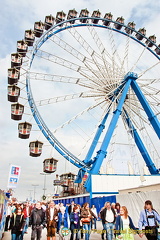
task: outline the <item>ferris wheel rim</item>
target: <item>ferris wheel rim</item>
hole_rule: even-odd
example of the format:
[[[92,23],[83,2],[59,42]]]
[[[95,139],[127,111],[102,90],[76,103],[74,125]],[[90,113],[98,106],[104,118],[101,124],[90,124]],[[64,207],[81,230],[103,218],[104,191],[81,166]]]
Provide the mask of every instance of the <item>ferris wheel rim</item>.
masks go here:
[[[58,139],[57,140],[45,123],[39,112],[35,103],[30,85],[30,80],[27,76],[26,79],[26,85],[28,101],[33,115],[40,129],[49,142],[51,143],[54,148],[56,144],[60,149],[61,150],[63,150],[65,154],[60,154],[64,156],[62,157],[68,158],[69,156],[70,161],[74,160],[73,161],[72,163],[76,166],[80,168],[90,169],[89,168],[89,166],[88,166],[74,155],[60,143]],[[90,20],[91,19],[96,19],[93,17],[78,17],[80,18],[75,18],[63,21],[57,24],[52,26],[50,29],[43,33],[39,40],[35,43],[33,48],[31,62],[30,60],[29,70],[28,68],[27,73],[29,72],[36,53],[45,42],[52,36],[62,31],[75,27],[83,27],[88,26],[95,27],[99,27],[111,30],[111,31],[115,31],[124,35],[139,43],[140,44],[148,50],[159,60],[160,60],[160,58],[151,48],[147,47],[144,43],[137,39],[133,36],[115,28],[111,28],[111,27],[98,24],[89,23],[77,24],[71,24],[68,26],[62,27],[54,32],[50,33],[52,30],[62,24],[68,23],[72,20],[76,21],[77,20],[86,19]],[[103,18],[99,18],[99,20],[105,21],[107,19]],[[122,24],[123,27],[127,27],[129,28],[126,24]],[[132,32],[138,33],[135,29],[131,29],[134,31]],[[110,22],[114,23],[118,23],[115,21],[110,21]],[[149,39],[145,36],[142,36],[147,40]],[[153,43],[155,47],[159,47],[154,43]],[[52,144],[50,141],[52,141],[53,140]],[[48,35],[49,32],[50,34]],[[44,131],[45,128],[45,133]]]

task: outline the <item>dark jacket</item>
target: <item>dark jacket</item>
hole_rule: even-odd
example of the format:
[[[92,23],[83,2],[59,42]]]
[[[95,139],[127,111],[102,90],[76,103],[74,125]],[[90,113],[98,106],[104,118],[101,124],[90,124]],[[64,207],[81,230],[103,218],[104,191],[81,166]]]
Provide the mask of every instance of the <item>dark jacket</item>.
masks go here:
[[[31,213],[30,220],[30,225],[32,225],[32,227],[37,226],[43,225],[45,227],[46,224],[45,219],[45,212],[42,208],[40,209],[34,208]]]
[[[106,218],[107,208],[105,208],[101,211],[100,215],[102,220],[103,225],[104,224],[106,223]],[[113,208],[111,208],[112,211],[114,216],[114,220],[113,223],[115,223],[116,218],[116,214]]]
[[[70,229],[72,230],[76,229],[80,229],[80,215],[78,212],[78,220],[77,224],[74,223],[75,219],[75,213],[73,212],[71,212],[70,217]]]
[[[51,218],[50,213],[50,207],[46,209],[46,217],[47,227],[51,226],[55,228],[56,228],[58,219],[58,211],[54,206],[54,210],[53,219],[54,220],[50,221],[50,216]],[[57,220],[56,218],[57,216]]]
[[[23,214],[19,215],[18,215],[14,213],[13,213],[10,221],[10,225],[9,229],[11,230],[11,234],[17,234],[17,235],[21,233],[21,231],[20,231],[22,228],[22,231],[25,225],[25,219]]]
[[[117,235],[121,235],[120,234],[123,229],[123,223],[122,219],[120,215],[118,215],[116,219],[116,225],[115,223],[116,233]],[[128,216],[129,220],[129,228],[134,230],[138,230],[137,229],[134,225],[132,220],[130,216]]]

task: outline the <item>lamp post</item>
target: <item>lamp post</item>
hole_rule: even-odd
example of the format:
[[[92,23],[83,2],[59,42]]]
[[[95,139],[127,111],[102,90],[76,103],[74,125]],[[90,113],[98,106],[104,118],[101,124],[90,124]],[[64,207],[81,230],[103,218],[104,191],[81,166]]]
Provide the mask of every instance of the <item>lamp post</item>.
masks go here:
[[[50,175],[50,173],[41,173],[39,174],[44,175],[44,184],[43,191],[44,191],[43,195],[45,196],[46,186],[46,175]]]
[[[34,201],[35,199],[36,187],[40,185],[36,184],[32,184],[32,185],[34,188]]]
[[[28,190],[29,192],[29,197],[31,201],[32,199],[31,191],[32,193],[33,191],[33,190]]]

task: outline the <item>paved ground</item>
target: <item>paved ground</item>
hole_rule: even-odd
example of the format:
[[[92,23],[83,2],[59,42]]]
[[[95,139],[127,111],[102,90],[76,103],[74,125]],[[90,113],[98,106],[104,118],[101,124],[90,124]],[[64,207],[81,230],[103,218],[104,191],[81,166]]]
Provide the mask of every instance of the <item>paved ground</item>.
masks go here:
[[[97,232],[98,233],[91,233],[90,238],[90,240],[100,240],[101,238],[101,234]],[[25,234],[23,239],[26,240],[30,240],[31,238],[31,228],[28,229],[28,234]],[[11,240],[11,233],[9,232],[5,232],[4,235],[3,240]],[[102,226],[101,221],[97,221],[97,228],[98,230],[102,230]],[[44,229],[42,235],[42,240],[46,240],[47,239],[46,234],[46,229]],[[137,235],[135,235],[135,240],[146,240],[146,238],[145,237],[141,238]],[[56,240],[60,239],[58,233],[56,236]],[[67,240],[69,240],[69,238],[64,238]]]

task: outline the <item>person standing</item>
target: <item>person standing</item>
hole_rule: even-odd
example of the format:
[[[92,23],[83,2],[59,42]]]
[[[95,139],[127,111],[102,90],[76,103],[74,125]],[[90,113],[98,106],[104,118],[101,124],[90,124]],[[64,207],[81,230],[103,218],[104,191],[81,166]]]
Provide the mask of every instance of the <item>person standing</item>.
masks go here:
[[[74,239],[74,235],[76,236],[75,239],[75,240],[79,240],[80,238],[79,234],[80,228],[80,210],[79,206],[75,206],[73,209],[73,212],[71,212],[70,217],[70,225],[71,235],[70,240],[73,240]]]
[[[22,211],[21,207],[17,207],[15,211],[12,215],[10,222],[10,226],[9,228],[11,231],[11,240],[23,240],[23,229],[25,225],[25,220],[24,215]]]
[[[104,208],[101,212],[101,216],[103,227],[104,225],[104,229],[106,232],[106,239],[111,240],[113,239],[114,235],[114,231],[116,216],[116,214],[113,208],[111,208],[111,206],[110,202],[106,202]]]
[[[47,240],[50,240],[50,238],[53,240],[55,240],[56,232],[57,223],[58,219],[58,212],[55,206],[55,203],[52,201],[51,203],[50,201],[49,208],[46,209],[46,215],[47,231]]]
[[[31,211],[30,207],[28,202],[27,201],[24,205],[23,211],[25,219],[25,224],[23,232],[25,233],[29,233],[26,231],[28,231],[29,221],[29,219]]]
[[[35,208],[32,210],[30,218],[30,225],[32,226],[31,239],[32,240],[39,240],[41,239],[42,229],[44,226],[45,228],[45,211],[42,209],[41,204],[40,202],[37,202]]]
[[[145,227],[145,234],[147,239],[150,240],[157,240],[158,236],[157,225],[157,220],[159,224],[160,222],[160,216],[153,208],[152,202],[149,200],[148,199],[145,203],[144,209],[145,210],[141,211],[140,216],[139,223],[138,221],[139,230],[142,230],[142,227]],[[138,235],[142,238],[144,234],[143,235],[143,231]]]
[[[85,240],[89,240],[91,228],[91,222],[92,218],[96,217],[89,207],[89,202],[88,204],[87,202],[83,204],[83,208],[81,210],[81,215],[80,215],[83,226],[83,227],[85,234]]]
[[[92,218],[91,225],[91,229],[97,229],[97,225],[96,224],[98,217],[97,210],[95,206],[96,205],[92,205],[91,210],[94,214],[95,216],[96,217]]]
[[[134,240],[134,236],[132,231],[130,230],[135,230],[136,232],[136,227],[135,227],[131,218],[128,214],[128,211],[126,207],[124,206],[123,205],[120,209],[120,216],[119,214],[116,218],[115,230],[116,228],[116,235],[118,239],[129,240]]]
[[[6,216],[5,227],[5,231],[8,231],[10,219],[12,215],[11,203],[9,202],[8,201],[7,207]]]
[[[75,205],[74,201],[72,201],[70,206],[68,208],[68,213],[70,216],[71,212],[73,212],[73,210],[75,206]]]

